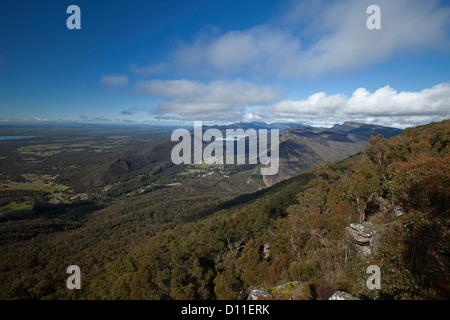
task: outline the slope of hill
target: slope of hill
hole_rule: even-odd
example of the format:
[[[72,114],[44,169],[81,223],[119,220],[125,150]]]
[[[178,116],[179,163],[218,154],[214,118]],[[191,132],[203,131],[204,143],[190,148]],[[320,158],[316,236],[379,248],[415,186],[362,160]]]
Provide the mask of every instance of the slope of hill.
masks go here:
[[[404,130],[400,135],[388,139],[378,136],[371,139],[364,152],[335,163],[328,163],[264,189],[245,195],[226,177],[213,173],[192,181],[119,200],[100,209],[91,204],[86,214],[80,214],[69,206],[61,206],[49,213],[16,221],[10,220],[0,223],[0,298],[8,299],[244,299],[250,287],[271,288],[284,283],[299,282],[306,293],[295,297],[326,299],[336,290],[346,291],[361,298],[378,299],[412,299],[449,298],[449,211],[450,157],[449,152],[450,120]],[[368,222],[380,230],[378,243],[368,256],[362,256],[348,241],[348,232]],[[82,289],[70,291],[66,287],[66,267],[72,264],[80,265],[83,275]],[[368,265],[378,265],[382,271],[381,290],[369,291],[365,285]],[[134,164],[118,161],[118,168],[132,168]],[[277,299],[292,298],[281,291]],[[345,139],[345,135],[334,140]]]
[[[449,175],[450,165],[449,150],[450,120],[439,123],[406,130],[401,135],[387,140],[381,136],[372,138],[364,153],[337,163],[330,163],[276,185],[251,202],[220,211],[196,223],[182,225],[157,235],[152,241],[110,266],[109,270],[95,279],[91,288],[91,298],[182,299],[233,299],[246,298],[247,289],[252,287],[269,288],[285,283],[300,282],[305,293],[302,297],[326,299],[336,290],[344,290],[365,299],[449,299],[450,285],[447,272],[449,265]],[[380,230],[379,242],[370,254],[362,256],[348,241],[350,227],[363,228],[367,223]],[[365,271],[369,265],[378,265],[382,271],[381,290],[370,291],[366,286],[367,275]],[[118,279],[110,287],[100,286],[107,279]],[[285,292],[275,298],[289,299]]]
[[[319,165],[328,162],[341,160],[353,154],[363,151],[371,136],[375,136],[381,134],[387,138],[400,134],[402,130],[398,129],[366,124],[345,122],[341,125],[337,125],[330,129],[305,127],[291,127],[285,130],[280,140],[280,166],[278,174],[271,176],[267,176],[263,177],[266,186],[270,186],[278,182],[310,169],[315,165]]]

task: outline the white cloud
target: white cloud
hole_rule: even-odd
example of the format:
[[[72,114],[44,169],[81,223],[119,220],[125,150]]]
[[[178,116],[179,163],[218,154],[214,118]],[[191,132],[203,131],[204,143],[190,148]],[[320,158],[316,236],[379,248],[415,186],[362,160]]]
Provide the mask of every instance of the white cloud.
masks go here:
[[[381,9],[381,30],[367,30],[366,21],[369,16],[366,12],[367,7],[374,1],[360,0],[347,1],[337,1],[320,5],[317,1],[295,2],[284,16],[267,24],[244,30],[227,32],[219,36],[203,34],[190,44],[183,44],[172,54],[176,65],[182,69],[203,70],[232,74],[249,71],[263,76],[272,75],[283,77],[292,77],[310,75],[314,76],[334,72],[342,72],[375,64],[391,58],[398,54],[418,51],[430,48],[450,47],[448,35],[450,16],[450,8],[439,6],[437,1],[401,0],[378,0],[377,4]]]
[[[405,127],[441,120],[450,117],[450,83],[442,83],[418,92],[399,92],[388,86],[382,87],[371,94],[366,88],[357,88],[349,98],[342,94],[331,95],[321,92],[311,95],[308,99],[299,101],[285,100],[264,108],[257,109],[247,116],[248,119],[263,121],[280,122],[294,122],[320,126],[325,125],[331,125],[350,120],[371,123],[383,124],[388,126]]]
[[[217,38],[209,38],[201,37],[192,45],[185,45],[178,49],[174,54],[176,64],[182,68],[194,68],[203,67],[221,71],[227,74],[233,74],[245,71],[250,71],[257,74],[268,74],[289,73],[287,62],[296,60],[301,46],[300,40],[283,30],[274,29],[267,26],[260,26],[248,30],[240,31],[230,31]]]
[[[245,113],[246,106],[259,106],[268,105],[280,99],[282,93],[267,86],[258,86],[241,80],[225,81],[212,81],[208,83],[183,79],[177,80],[159,80],[141,81],[136,83],[136,90],[138,93],[145,94],[161,98],[162,101],[153,113],[162,118],[170,118],[188,120],[216,120],[233,121],[241,118]]]
[[[281,100],[284,94],[268,86],[258,86],[241,80],[227,81],[213,81],[206,83],[184,79],[177,80],[154,80],[137,82],[135,89],[137,93],[158,97],[162,100],[157,107],[145,110],[154,115],[157,119],[198,120],[206,121],[211,120],[225,122],[252,121],[298,123],[316,126],[329,126],[346,121],[353,121],[378,124],[402,128],[441,120],[450,117],[450,83],[441,83],[429,88],[414,92],[404,91],[400,92],[389,86],[382,87],[372,93],[364,88],[358,88],[348,97],[343,94],[328,95],[324,92],[314,93],[306,99],[296,101],[292,100]],[[131,114],[138,110],[134,108],[126,110],[124,114]]]
[[[128,85],[129,81],[129,80],[128,76],[124,75],[113,74],[111,75],[106,75],[102,76],[101,81],[102,84],[110,86],[124,86]]]

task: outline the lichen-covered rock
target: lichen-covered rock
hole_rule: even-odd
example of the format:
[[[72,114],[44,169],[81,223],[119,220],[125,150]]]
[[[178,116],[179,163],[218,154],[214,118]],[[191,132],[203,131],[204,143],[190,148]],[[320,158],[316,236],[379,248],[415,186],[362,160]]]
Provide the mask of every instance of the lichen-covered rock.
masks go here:
[[[340,291],[336,291],[327,299],[330,300],[360,300],[360,299],[346,292]]]
[[[248,300],[273,300],[273,296],[272,295],[269,291],[265,290],[258,289],[254,289],[250,291],[247,301]]]
[[[350,236],[354,241],[356,243],[360,245],[369,245],[371,237],[371,235],[367,227],[362,224],[351,223],[349,227],[347,227],[347,231]]]
[[[291,281],[269,289],[254,288],[250,289],[247,300],[292,300],[295,292],[300,287],[300,283],[297,281]]]
[[[282,292],[291,293],[301,284],[297,281],[292,281],[287,283],[286,283],[279,286],[274,289],[275,291]]]
[[[273,296],[275,301],[276,300],[291,300],[294,293],[299,286],[301,284],[297,281],[290,281],[290,282],[280,285],[271,289],[269,289],[269,291]]]
[[[369,222],[364,222],[362,223],[354,223],[350,224],[350,226],[346,228],[346,236],[348,240],[358,253],[366,257],[371,255],[375,252],[377,248],[379,243],[380,233],[380,226],[377,226]]]

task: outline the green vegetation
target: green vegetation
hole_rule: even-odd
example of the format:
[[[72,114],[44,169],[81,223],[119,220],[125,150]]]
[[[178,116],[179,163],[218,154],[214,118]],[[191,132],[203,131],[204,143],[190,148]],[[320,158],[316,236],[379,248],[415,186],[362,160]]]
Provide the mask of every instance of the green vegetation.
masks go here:
[[[86,200],[77,200],[70,204],[50,204],[47,195],[38,190],[31,190],[18,194],[14,190],[2,191],[3,206],[28,202],[33,205],[31,219],[4,219],[0,224],[0,298],[12,299],[243,299],[251,287],[268,288],[275,299],[326,299],[337,289],[369,299],[448,299],[450,291],[449,274],[449,237],[450,159],[449,148],[450,120],[405,130],[401,135],[389,139],[379,136],[371,138],[364,152],[339,162],[331,162],[262,190],[249,189],[245,182],[250,178],[241,171],[228,178],[217,172],[198,178],[198,174],[208,169],[201,166],[172,167],[159,162],[149,167],[141,167],[139,157],[122,158],[85,170],[101,181]],[[369,221],[382,230],[377,251],[365,258],[351,248],[346,237],[346,229],[350,224]],[[80,266],[83,275],[82,290],[69,291],[65,287],[65,270],[71,263]],[[382,290],[369,291],[365,285],[367,265],[377,264],[382,270]],[[130,192],[151,184],[163,186],[141,193]],[[60,183],[76,188],[69,175],[60,178]],[[156,148],[166,148],[156,143]]]
[[[32,212],[32,207],[33,207],[31,203],[27,201],[27,202],[18,203],[14,201],[13,202],[3,205],[0,208],[0,217],[6,216],[10,216],[14,215],[15,216],[19,216],[26,215]]]

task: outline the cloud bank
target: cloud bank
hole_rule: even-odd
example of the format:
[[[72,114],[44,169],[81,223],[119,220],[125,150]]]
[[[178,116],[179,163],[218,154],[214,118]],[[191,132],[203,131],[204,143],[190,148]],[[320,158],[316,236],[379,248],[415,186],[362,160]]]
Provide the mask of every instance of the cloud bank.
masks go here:
[[[241,119],[245,112],[246,107],[251,106],[256,106],[269,105],[279,100],[282,96],[280,92],[268,86],[258,86],[241,80],[225,81],[212,81],[208,83],[184,79],[177,80],[159,80],[141,81],[136,83],[136,92],[143,94],[159,97],[162,101],[153,112],[156,115],[161,118],[169,118],[187,120],[222,120],[231,121]]]
[[[437,1],[399,0],[380,0],[376,2],[381,9],[381,30],[368,30],[365,23],[369,16],[366,12],[367,7],[374,1],[350,0],[346,1],[321,2],[315,1],[293,2],[288,11],[278,19],[246,30],[230,31],[218,36],[205,34],[201,34],[191,43],[183,43],[172,54],[175,65],[184,72],[200,70],[232,75],[247,72],[261,76],[293,77],[304,76],[316,76],[329,73],[343,72],[369,66],[408,52],[419,49],[448,47],[448,32],[450,25],[450,7],[441,7]],[[306,28],[299,29],[302,22],[307,22]]]
[[[364,88],[359,88],[353,92],[351,98],[341,94],[333,95],[328,95],[324,92],[316,93],[303,100],[298,101],[284,100],[265,108],[259,108],[246,115],[246,119],[265,121],[270,119],[275,122],[293,122],[321,126],[325,126],[350,120],[392,126],[401,128],[440,120],[450,117],[450,83],[442,83],[418,92],[399,92],[389,86],[382,87],[372,93]]]
[[[343,94],[329,95],[325,92],[317,92],[302,100],[295,100],[283,99],[283,93],[268,86],[258,86],[241,80],[229,81],[213,81],[206,83],[183,79],[179,80],[154,80],[137,82],[136,91],[142,94],[160,98],[161,102],[152,110],[133,107],[122,111],[122,115],[130,115],[144,111],[151,113],[159,119],[166,119],[192,121],[196,120],[230,122],[242,121],[247,122],[255,121],[270,122],[300,123],[316,126],[329,126],[349,120],[397,127],[402,128],[434,121],[439,121],[450,116],[450,83],[441,83],[426,89],[414,92],[404,91],[400,92],[389,86],[381,87],[373,93],[364,88],[357,88],[349,98]]]

